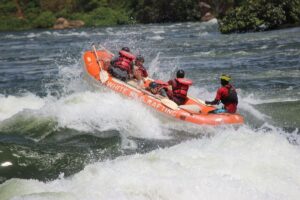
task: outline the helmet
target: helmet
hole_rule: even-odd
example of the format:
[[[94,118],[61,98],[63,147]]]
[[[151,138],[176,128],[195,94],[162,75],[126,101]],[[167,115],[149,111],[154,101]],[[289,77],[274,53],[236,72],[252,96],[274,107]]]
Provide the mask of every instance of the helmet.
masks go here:
[[[181,69],[177,71],[177,78],[184,78],[185,74],[184,70],[181,70]]]
[[[122,47],[121,51],[122,50],[128,52],[130,52],[130,49],[127,47]]]
[[[157,87],[158,86],[156,82],[152,81],[151,83],[150,81],[149,87],[153,89]]]
[[[137,62],[138,61],[144,62],[144,57],[140,55],[139,54],[136,58]]]
[[[220,78],[222,80],[224,80],[228,82],[232,79],[231,78],[230,76],[226,74],[222,74]]]

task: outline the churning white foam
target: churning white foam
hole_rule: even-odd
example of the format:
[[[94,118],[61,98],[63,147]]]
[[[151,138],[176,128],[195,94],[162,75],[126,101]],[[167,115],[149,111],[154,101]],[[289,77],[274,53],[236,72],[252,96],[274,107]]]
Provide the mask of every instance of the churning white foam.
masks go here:
[[[261,100],[257,97],[254,98],[254,95],[245,95],[242,90],[238,89],[237,90],[239,100],[238,107],[238,112],[243,111],[245,111],[255,117],[256,119],[263,120],[269,119],[270,117],[261,112],[256,108],[253,106],[257,104],[257,102],[261,102],[264,100]],[[216,92],[217,91],[209,91],[205,88],[191,87],[189,91],[189,94],[202,100],[211,100],[215,98]],[[217,107],[221,108],[223,105],[220,103]],[[247,123],[247,119],[245,119],[246,121]]]
[[[154,35],[156,36],[148,37],[147,38],[147,39],[152,40],[162,40],[165,38],[159,35]]]
[[[162,122],[154,115],[152,110],[146,107],[140,102],[138,100],[128,99],[112,92],[91,92],[78,92],[59,98],[50,96],[42,98],[37,97],[30,93],[22,97],[8,96],[9,97],[0,96],[0,102],[1,106],[0,111],[0,118],[2,121],[12,117],[19,112],[21,115],[24,110],[39,118],[48,118],[55,119],[58,124],[58,128],[69,128],[81,131],[99,134],[104,131],[111,130],[117,130],[125,137],[130,136],[144,138],[156,138],[162,139],[167,138],[167,134],[162,132],[161,124]]]
[[[164,137],[160,128],[160,121],[145,107],[137,101],[121,97],[121,96],[111,92],[84,92],[73,94],[49,104],[43,111],[56,118],[59,124],[59,127],[67,127],[82,131],[92,132],[96,132],[110,130],[117,130],[126,135],[135,137],[152,138],[164,138]]]
[[[22,96],[8,96],[0,95],[0,121],[2,121],[9,118],[18,113],[26,109],[37,110],[44,106],[44,100],[31,93],[29,93]]]
[[[183,199],[243,199],[254,199],[269,200],[280,199],[298,200],[300,195],[300,150],[299,146],[292,145],[278,132],[259,130],[254,131],[245,126],[235,131],[234,129],[227,129],[211,138],[191,140],[166,149],[159,149],[143,155],[139,154],[121,157],[115,160],[96,163],[89,165],[83,170],[72,177],[59,179],[46,183],[30,180],[11,179],[0,186],[0,192],[3,200],[12,199],[16,200],[49,199],[87,199],[91,200],[110,199]]]

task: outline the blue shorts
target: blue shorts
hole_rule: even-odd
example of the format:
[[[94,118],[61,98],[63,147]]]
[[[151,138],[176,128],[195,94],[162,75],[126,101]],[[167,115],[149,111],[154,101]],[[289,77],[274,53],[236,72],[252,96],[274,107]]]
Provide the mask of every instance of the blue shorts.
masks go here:
[[[223,108],[219,108],[219,109],[214,110],[209,113],[212,113],[216,114],[221,113],[227,113],[227,110]]]

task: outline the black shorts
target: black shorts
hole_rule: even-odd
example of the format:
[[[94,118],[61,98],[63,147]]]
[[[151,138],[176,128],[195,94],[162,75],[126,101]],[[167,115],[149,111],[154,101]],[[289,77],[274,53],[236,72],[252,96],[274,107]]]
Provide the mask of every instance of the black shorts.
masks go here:
[[[109,73],[114,77],[119,79],[123,81],[125,81],[129,80],[129,76],[127,72],[128,71],[123,70],[118,67],[111,66],[109,69]]]

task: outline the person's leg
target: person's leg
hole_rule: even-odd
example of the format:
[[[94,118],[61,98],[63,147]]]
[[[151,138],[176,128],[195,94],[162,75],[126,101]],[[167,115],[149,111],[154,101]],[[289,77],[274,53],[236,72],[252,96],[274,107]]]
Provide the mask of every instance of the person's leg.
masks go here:
[[[110,72],[112,75],[113,76],[116,78],[117,78],[123,81],[127,81],[128,79],[128,75],[126,71],[119,69],[121,68],[115,67],[111,67],[110,70]]]
[[[172,92],[168,91],[167,93],[167,97],[168,96],[170,100],[174,101],[177,105],[183,105],[185,103],[185,99],[174,96]]]
[[[185,98],[177,97],[173,96],[173,101],[179,105],[181,105],[185,104],[186,100]]]
[[[109,73],[114,77],[116,77],[115,68],[116,67],[111,66],[108,70]]]

